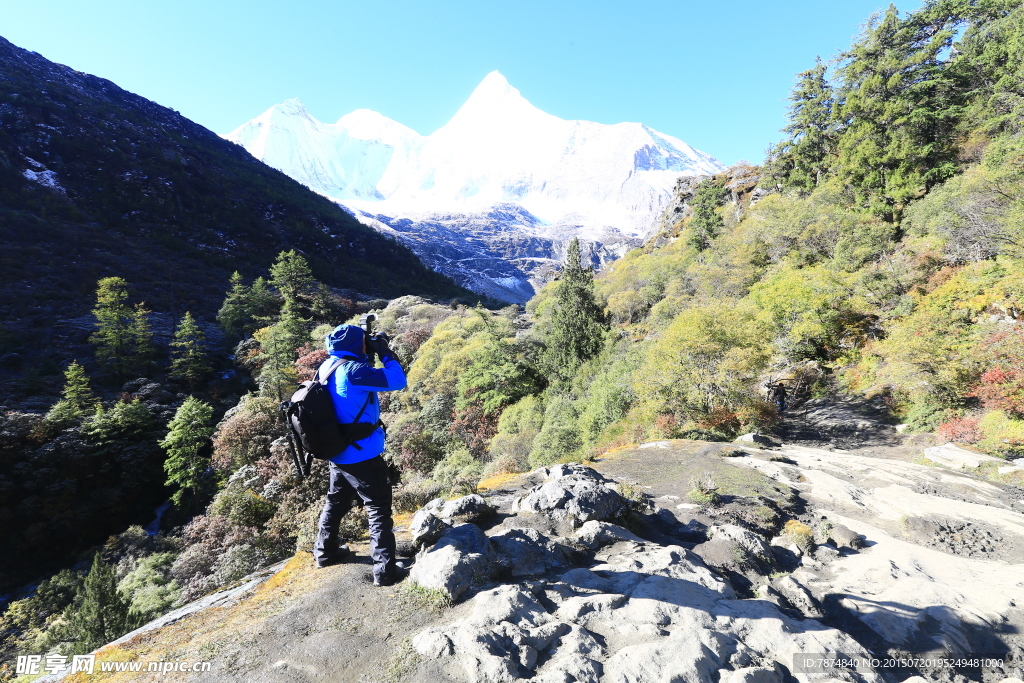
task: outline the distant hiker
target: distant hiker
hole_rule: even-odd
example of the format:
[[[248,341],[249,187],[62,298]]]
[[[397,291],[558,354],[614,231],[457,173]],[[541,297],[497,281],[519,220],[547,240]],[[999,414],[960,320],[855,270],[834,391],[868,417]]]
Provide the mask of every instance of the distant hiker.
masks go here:
[[[393,532],[392,495],[388,466],[383,457],[385,434],[382,425],[330,459],[330,485],[325,505],[319,520],[319,530],[313,553],[318,567],[324,567],[340,562],[348,552],[347,547],[339,545],[338,537],[340,521],[353,505],[356,496],[362,499],[368,515],[374,584],[378,586],[391,585],[402,578],[405,568],[396,563],[396,544]],[[380,414],[377,392],[399,390],[406,387],[406,377],[384,334],[368,336],[362,328],[354,325],[339,325],[324,340],[329,356],[317,371],[322,379],[339,360],[344,361],[324,382],[331,394],[338,421],[343,425],[355,423],[379,424]],[[379,357],[384,365],[382,369],[375,368],[367,350]]]
[[[769,393],[769,400],[774,403],[779,413],[785,412],[786,408],[787,391],[781,382],[770,384]]]

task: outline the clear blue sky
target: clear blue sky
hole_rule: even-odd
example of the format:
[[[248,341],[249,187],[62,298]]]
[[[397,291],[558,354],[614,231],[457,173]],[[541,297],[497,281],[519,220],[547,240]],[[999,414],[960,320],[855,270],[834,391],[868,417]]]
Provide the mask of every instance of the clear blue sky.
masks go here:
[[[370,107],[426,135],[445,123],[488,71],[499,70],[536,106],[559,117],[603,122],[639,121],[731,163],[743,158],[760,162],[767,146],[777,140],[794,75],[812,66],[816,55],[828,58],[847,46],[870,14],[887,6],[878,0],[737,0],[727,3],[687,0],[474,0],[299,0],[294,2],[205,0],[0,0],[0,35],[51,60],[110,79],[122,87],[170,107],[218,133],[225,133],[286,98],[299,97],[316,118],[332,122],[353,109]],[[912,9],[921,3],[908,0],[899,9]]]

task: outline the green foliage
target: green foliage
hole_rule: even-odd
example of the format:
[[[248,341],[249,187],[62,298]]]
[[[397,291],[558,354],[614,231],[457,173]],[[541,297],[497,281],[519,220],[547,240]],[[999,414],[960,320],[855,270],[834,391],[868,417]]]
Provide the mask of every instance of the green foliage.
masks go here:
[[[294,250],[279,253],[275,263],[270,267],[271,282],[283,299],[286,305],[298,306],[309,305],[313,300],[319,285],[313,277],[307,261]]]
[[[117,586],[119,593],[130,598],[130,611],[138,615],[141,622],[150,620],[165,613],[174,607],[180,597],[180,588],[177,583],[171,576],[171,570],[176,554],[171,552],[158,552],[146,556],[140,559],[135,567],[121,579]]]
[[[720,184],[712,177],[703,181],[697,186],[692,203],[692,212],[689,222],[690,231],[686,243],[699,251],[707,250],[713,240],[717,238],[724,226],[724,222],[720,214],[717,210],[724,200],[727,191],[724,186]]]
[[[210,461],[208,456],[211,436],[214,430],[212,423],[213,410],[211,406],[193,397],[189,397],[181,405],[168,425],[168,434],[159,444],[168,454],[163,466],[167,474],[167,484],[179,487],[172,496],[173,503],[180,507],[186,499],[193,497],[201,488]]]
[[[55,404],[48,412],[45,419],[52,427],[58,431],[74,425],[84,417],[95,410],[99,402],[89,385],[89,381],[83,367],[73,360],[65,372],[65,385],[62,391],[62,399]]]
[[[572,458],[583,445],[579,429],[578,412],[570,396],[563,394],[552,394],[550,390],[545,402],[544,422],[532,445],[528,460],[530,467],[539,467]]]
[[[563,381],[568,380],[579,365],[598,353],[603,346],[607,325],[605,313],[595,298],[592,269],[583,267],[578,237],[569,243],[559,282],[555,290],[544,340],[547,347],[547,368],[550,373]]]
[[[140,624],[139,616],[131,611],[129,602],[118,590],[116,576],[113,568],[102,561],[98,552],[94,556],[92,565],[73,604],[65,611],[62,626],[55,635],[62,641],[61,651],[65,654],[79,654],[88,652],[126,633]]]
[[[186,312],[176,327],[173,340],[170,345],[172,358],[169,376],[186,381],[194,390],[203,378],[211,370],[205,339],[205,335],[189,311]]]
[[[530,463],[530,454],[533,449],[533,443],[544,424],[544,408],[542,396],[531,395],[523,398],[503,411],[497,425],[497,432],[489,445],[489,457],[491,461],[488,466],[488,474],[500,474],[527,471]]]
[[[798,82],[791,95],[788,117],[790,122],[783,130],[791,137],[771,151],[767,173],[790,187],[807,193],[822,182],[829,169],[835,151],[838,126],[834,113],[836,103],[834,90],[826,78],[827,68],[818,57],[814,68],[798,75]]]
[[[262,277],[257,277],[250,286],[245,286],[241,275],[236,270],[231,277],[231,287],[217,315],[218,322],[227,333],[237,339],[250,335],[261,327],[277,313],[281,305],[280,298],[271,291],[269,282]]]
[[[132,312],[127,303],[128,294],[126,281],[117,277],[110,277],[99,280],[96,297],[96,305],[93,312],[98,330],[90,338],[90,343],[96,345],[96,357],[99,362],[112,368],[116,375],[123,376],[126,369],[125,363],[130,351],[130,332],[132,321]]]
[[[684,310],[651,347],[643,364],[635,376],[634,385],[639,401],[637,418],[651,424],[659,414],[671,416],[670,437],[689,428],[712,415],[721,408],[735,411],[756,397],[754,388],[770,356],[763,328],[751,310],[738,308],[712,307],[695,307]]]

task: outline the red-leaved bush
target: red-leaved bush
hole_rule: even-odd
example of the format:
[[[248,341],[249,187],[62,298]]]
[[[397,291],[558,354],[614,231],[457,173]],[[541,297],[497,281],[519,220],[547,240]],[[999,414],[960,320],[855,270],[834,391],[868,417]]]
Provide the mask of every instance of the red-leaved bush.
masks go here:
[[[1001,410],[1019,418],[1024,418],[1024,327],[1018,325],[989,335],[981,345],[982,351],[992,360],[988,370],[982,374],[980,381],[971,394],[980,399],[984,407],[991,410]]]
[[[295,363],[299,381],[302,382],[313,379],[318,368],[329,355],[324,349],[313,349],[311,344],[307,344],[297,349],[299,356]]]
[[[1017,368],[1001,366],[997,366],[983,373],[980,379],[980,383],[971,394],[980,399],[984,407],[993,410],[1003,410],[1024,418],[1024,370]]]
[[[937,430],[938,435],[943,439],[950,442],[973,443],[977,441],[982,437],[979,428],[980,418],[976,417],[956,417],[940,425]]]

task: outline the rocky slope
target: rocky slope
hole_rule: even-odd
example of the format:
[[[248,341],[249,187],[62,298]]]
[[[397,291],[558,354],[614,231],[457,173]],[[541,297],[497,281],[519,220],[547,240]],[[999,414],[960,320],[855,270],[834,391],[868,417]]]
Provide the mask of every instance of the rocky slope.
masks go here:
[[[980,475],[999,466],[1003,478],[1018,482],[1024,470],[949,446],[928,448],[888,439],[896,432],[875,422],[886,437],[869,447],[843,451],[821,440],[816,446],[680,441],[654,442],[617,452],[590,466],[562,465],[519,476],[456,502],[432,501],[406,525],[420,551],[411,576],[398,591],[375,591],[367,586],[368,560],[361,551],[354,562],[315,572],[302,552],[275,577],[235,605],[200,611],[168,626],[126,638],[104,656],[121,659],[211,658],[215,680],[606,681],[903,681],[918,676],[944,681],[994,681],[1021,676],[1024,530],[1021,489]],[[794,656],[813,653],[885,657],[927,653],[996,655],[1004,661],[998,667],[937,670],[913,665],[811,673]]]

